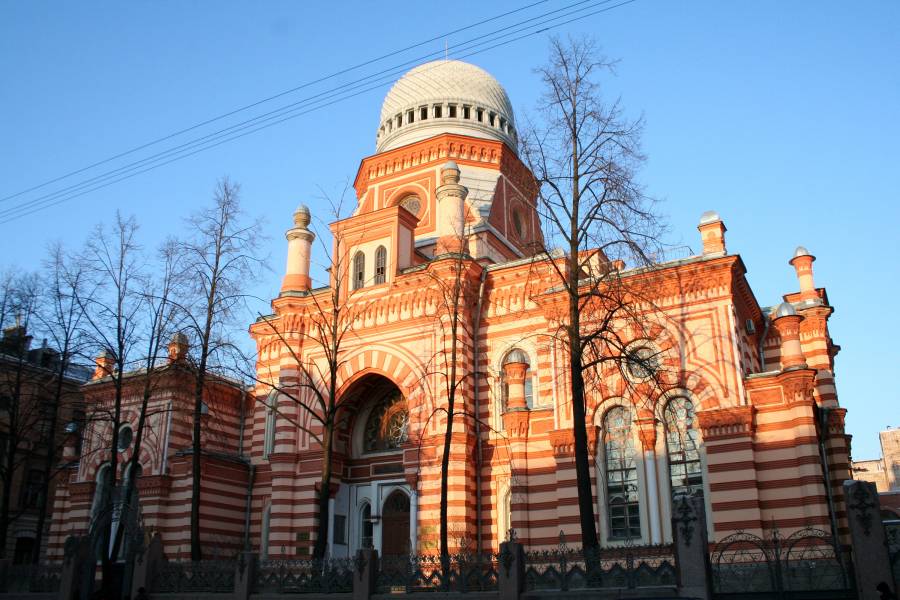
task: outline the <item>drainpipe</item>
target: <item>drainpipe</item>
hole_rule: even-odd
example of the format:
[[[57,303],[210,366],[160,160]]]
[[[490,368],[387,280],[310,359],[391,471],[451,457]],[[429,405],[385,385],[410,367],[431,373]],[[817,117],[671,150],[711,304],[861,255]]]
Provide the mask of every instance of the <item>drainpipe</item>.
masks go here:
[[[242,388],[241,397],[240,417],[239,435],[238,457],[243,459],[243,445],[244,437],[245,415],[247,393],[246,388]]]
[[[478,350],[480,325],[487,271],[487,267],[482,264],[482,272],[480,277],[479,290],[473,329],[473,402],[475,414],[476,456],[475,464],[476,468],[476,552],[480,555],[482,551],[483,538],[482,529],[482,445],[480,421],[480,413],[478,400],[479,372],[479,357]]]
[[[255,479],[255,465],[251,464],[249,467],[247,491],[246,492],[245,514],[244,523],[244,549],[249,552],[251,548],[250,543],[250,519],[252,500],[252,495]]]
[[[838,527],[833,496],[830,479],[830,472],[827,459],[826,437],[828,421],[828,416],[830,412],[829,408],[819,407],[819,447],[821,464],[825,481],[825,488],[834,548],[836,557],[839,563],[844,581],[845,587],[847,582],[843,562],[843,555],[840,549],[840,542],[838,534]]]
[[[770,319],[765,315],[763,315],[764,324],[764,328],[760,338],[759,343],[758,351],[760,362],[760,372],[766,372],[766,365],[764,353],[764,343],[767,336],[768,331],[770,327]]]

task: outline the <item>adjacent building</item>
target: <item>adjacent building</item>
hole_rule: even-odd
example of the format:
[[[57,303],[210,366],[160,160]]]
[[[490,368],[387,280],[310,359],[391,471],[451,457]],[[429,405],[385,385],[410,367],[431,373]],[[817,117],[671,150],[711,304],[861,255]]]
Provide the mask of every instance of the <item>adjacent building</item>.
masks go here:
[[[854,479],[868,481],[876,485],[885,519],[900,519],[900,429],[890,427],[878,433],[881,449],[881,458],[870,460],[852,461],[852,474]]]
[[[58,465],[62,458],[62,447],[65,437],[78,438],[84,417],[80,387],[90,373],[89,369],[72,365],[60,368],[60,354],[45,341],[38,347],[33,347],[33,339],[24,326],[17,324],[4,329],[0,341],[0,495],[8,495],[8,529],[4,555],[15,563],[31,562],[37,544],[40,508],[43,503],[47,510],[41,542],[42,548],[46,546],[55,485]],[[46,480],[50,502],[42,503]]]

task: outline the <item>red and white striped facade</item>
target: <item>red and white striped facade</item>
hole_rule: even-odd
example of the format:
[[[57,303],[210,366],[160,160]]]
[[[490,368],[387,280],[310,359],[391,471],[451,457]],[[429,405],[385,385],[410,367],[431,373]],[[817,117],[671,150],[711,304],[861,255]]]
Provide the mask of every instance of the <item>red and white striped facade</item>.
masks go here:
[[[467,101],[464,89],[441,99],[433,95],[456,81],[449,76],[422,91],[422,98],[391,97],[391,111],[382,115],[380,152],[363,160],[354,184],[359,204],[352,216],[333,224],[334,256],[346,258],[345,268],[332,267],[329,286],[312,289],[309,270],[312,239],[307,209],[298,210],[288,234],[288,261],[281,294],[272,301],[273,313],[249,327],[258,347],[257,386],[242,402],[239,390],[224,391],[210,413],[219,415],[204,456],[202,526],[206,544],[236,546],[241,540],[249,498],[249,544],[271,557],[309,555],[314,541],[323,450],[309,434],[322,431],[303,408],[282,399],[271,412],[272,385],[289,388],[302,378],[297,363],[327,372],[312,326],[332,304],[334,285],[353,322],[341,348],[337,378],[338,402],[344,406],[334,448],[329,552],[340,557],[369,544],[386,553],[436,551],[439,525],[440,459],[443,448],[447,335],[439,325],[441,290],[461,263],[473,296],[459,310],[464,322],[456,358],[461,385],[448,472],[450,544],[481,542],[483,549],[496,549],[511,527],[528,547],[555,546],[561,529],[576,544],[580,537],[574,463],[571,404],[565,352],[554,339],[560,297],[553,292],[551,270],[528,252],[541,236],[528,169],[516,155],[511,111],[491,106],[496,90]],[[723,221],[707,212],[699,225],[703,253],[644,269],[619,268],[623,283],[640,287],[644,300],[642,326],[621,322],[620,336],[654,352],[661,374],[651,384],[618,363],[605,367],[588,382],[588,427],[598,528],[603,544],[670,542],[672,482],[679,467],[670,441],[674,431],[696,443],[699,469],[690,482],[705,497],[711,540],[742,530],[759,534],[775,526],[785,534],[808,526],[830,529],[830,506],[843,535],[845,515],[841,484],[848,476],[849,441],[834,384],[833,363],[838,349],[827,331],[831,308],[824,290],[813,286],[811,255],[800,248],[792,261],[800,291],[786,294],[776,310],[761,307],[750,288],[740,256],[726,252]],[[189,401],[192,388],[174,373],[153,402],[176,409],[152,419],[157,436],[148,442],[140,487],[144,524],[160,532],[169,556],[187,556],[190,479],[190,410],[176,408]],[[83,452],[85,459],[58,490],[51,545],[58,551],[67,535],[85,530],[102,453]],[[626,521],[620,519],[610,480],[620,476],[629,482]],[[85,387],[86,401],[105,401],[109,393],[101,380]],[[611,452],[628,452],[627,468],[613,473]],[[406,126],[417,134],[399,146]],[[476,121],[470,129],[452,119]],[[466,238],[451,235],[464,225]],[[85,447],[97,443],[89,431]]]

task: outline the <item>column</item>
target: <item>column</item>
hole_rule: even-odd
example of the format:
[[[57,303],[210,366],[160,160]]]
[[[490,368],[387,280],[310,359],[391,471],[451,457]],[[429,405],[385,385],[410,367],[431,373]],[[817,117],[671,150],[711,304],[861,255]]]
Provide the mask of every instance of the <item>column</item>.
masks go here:
[[[638,420],[639,434],[643,450],[643,456],[646,476],[650,533],[650,543],[655,544],[660,544],[662,540],[660,503],[655,451],[656,439],[655,421],[652,417]]]

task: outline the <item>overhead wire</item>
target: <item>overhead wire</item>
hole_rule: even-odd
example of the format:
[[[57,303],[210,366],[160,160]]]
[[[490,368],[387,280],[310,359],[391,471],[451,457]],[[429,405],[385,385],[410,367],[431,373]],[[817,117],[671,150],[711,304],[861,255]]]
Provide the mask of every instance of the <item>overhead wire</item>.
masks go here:
[[[581,0],[565,7],[513,24],[453,46],[452,52],[445,50],[433,52],[338,87],[314,95],[182,144],[77,184],[0,211],[0,224],[4,224],[125,180],[284,122],[380,88],[391,82],[411,64],[446,52],[456,59],[464,59],[631,3],[637,0],[623,0],[615,4],[575,16],[574,15],[585,10],[608,4],[614,0]],[[584,4],[577,9],[504,34],[490,40],[478,41],[485,37],[520,26],[525,23]],[[548,24],[567,17],[572,17],[567,20]],[[521,35],[500,41],[517,33]],[[493,41],[491,46],[478,48]]]
[[[353,81],[323,91],[262,114],[175,146],[76,183],[5,209],[0,209],[0,218],[16,212],[21,209],[55,199],[132,171],[147,172],[142,167],[178,154],[193,155],[190,150],[200,145],[212,142],[232,133],[252,127],[255,123],[271,121],[284,114],[301,110],[306,104],[317,102],[333,93],[343,94],[371,83],[370,79],[383,77],[384,81],[378,82],[377,87],[390,82],[397,76],[405,72],[408,67],[444,53],[446,51],[434,51]],[[538,27],[547,22],[565,17],[599,4],[605,4],[613,0],[579,0],[571,4],[476,37],[453,46],[454,52],[470,49],[489,42],[480,40],[519,26],[580,5],[587,5],[532,25],[501,35],[498,40],[529,28]],[[296,115],[307,114],[311,111],[306,110]],[[349,98],[358,94],[352,94],[345,97]]]
[[[408,51],[482,25],[532,8],[550,0],[538,0],[529,4],[459,28],[345,68],[250,103],[158,138],[59,176],[13,194],[0,198],[0,203],[36,190],[131,154],[242,112],[298,91],[329,80]]]

